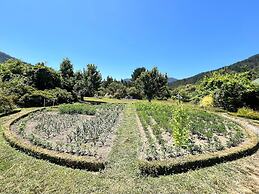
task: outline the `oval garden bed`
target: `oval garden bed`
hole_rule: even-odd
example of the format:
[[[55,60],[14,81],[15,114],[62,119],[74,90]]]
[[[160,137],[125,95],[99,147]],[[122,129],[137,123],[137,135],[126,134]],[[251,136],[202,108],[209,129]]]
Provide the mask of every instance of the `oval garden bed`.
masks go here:
[[[210,166],[214,164],[239,158],[245,155],[251,154],[258,149],[258,142],[257,137],[254,133],[231,120],[209,112],[196,108],[180,105],[170,105],[158,103],[137,103],[136,107],[138,115],[138,119],[143,145],[141,150],[139,163],[142,174],[160,175],[184,172],[193,169],[201,167]]]
[[[26,152],[39,158],[47,159],[53,162],[71,167],[87,169],[97,171],[103,169],[105,166],[105,162],[110,151],[115,137],[115,133],[121,119],[123,110],[123,105],[106,104],[102,105],[72,104],[74,105],[63,105],[56,109],[42,109],[25,115],[13,121],[4,135],[12,145]]]

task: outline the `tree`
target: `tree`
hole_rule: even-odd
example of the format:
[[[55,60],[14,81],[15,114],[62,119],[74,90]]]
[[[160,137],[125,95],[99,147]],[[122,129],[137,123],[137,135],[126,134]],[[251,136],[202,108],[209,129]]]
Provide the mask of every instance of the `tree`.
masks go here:
[[[127,96],[126,86],[124,86],[121,82],[115,81],[113,82],[109,85],[107,89],[107,93],[115,98],[119,99],[124,98]]]
[[[61,83],[61,80],[59,74],[52,69],[41,64],[36,64],[34,67],[34,69],[33,82],[36,88],[42,90],[47,89],[51,89],[56,87],[60,87]]]
[[[60,65],[60,70],[62,78],[70,78],[74,76],[73,65],[69,59],[67,58],[65,58]]]
[[[73,91],[73,87],[75,83],[74,82],[74,76],[73,65],[69,59],[67,58],[65,59],[64,59],[60,65],[61,82],[61,86],[62,88],[67,90],[67,91],[71,92]]]
[[[130,87],[128,87],[127,90],[127,94],[130,98],[135,99],[142,99],[144,95],[142,90],[138,89],[134,86]]]
[[[86,93],[87,85],[86,80],[85,80],[82,72],[79,71],[75,73],[74,77],[75,83],[73,87],[73,92],[75,92],[77,96],[80,96],[80,99],[83,101],[84,96],[86,96],[87,92]]]
[[[131,76],[131,81],[133,81],[133,82],[139,78],[142,73],[147,71],[145,67],[140,67],[142,68],[136,68],[133,72]]]
[[[164,92],[165,88],[167,91],[168,86],[167,75],[164,75],[160,73],[156,67],[149,71],[142,72],[138,79],[138,80],[142,86],[145,95],[149,102],[155,97],[160,97],[162,92],[163,94],[165,91]]]
[[[90,65],[87,65],[87,70],[83,70],[83,72],[76,72],[75,75],[75,83],[73,89],[80,98],[82,101],[84,96],[93,96],[98,93],[98,91],[101,85],[102,79],[100,72],[98,71],[96,66],[92,64],[88,64]]]
[[[94,96],[96,92],[97,92],[101,85],[102,79],[102,77],[100,73],[97,69],[97,66],[93,64],[89,64],[87,65],[87,69],[88,70],[84,71],[83,76],[86,82],[87,90],[87,96]]]
[[[107,88],[113,81],[114,83],[114,79],[112,77],[108,76],[107,75],[106,81],[105,79],[102,83],[102,87]]]

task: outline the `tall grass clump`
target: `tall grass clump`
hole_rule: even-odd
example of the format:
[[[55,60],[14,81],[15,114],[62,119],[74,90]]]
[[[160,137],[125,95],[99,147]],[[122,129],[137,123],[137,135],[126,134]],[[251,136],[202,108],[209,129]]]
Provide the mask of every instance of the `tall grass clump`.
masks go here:
[[[259,120],[259,112],[255,111],[252,109],[243,107],[243,108],[238,109],[237,114],[236,112],[237,116],[248,118],[251,119]]]
[[[96,107],[95,107],[92,105],[85,104],[79,103],[76,103],[72,104],[68,104],[60,105],[59,108],[59,112],[62,114],[80,114],[95,115],[96,111]]]

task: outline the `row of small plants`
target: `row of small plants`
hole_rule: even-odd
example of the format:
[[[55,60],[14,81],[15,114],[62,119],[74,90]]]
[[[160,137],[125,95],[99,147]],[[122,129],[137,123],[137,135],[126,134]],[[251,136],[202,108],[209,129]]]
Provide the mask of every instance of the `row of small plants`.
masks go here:
[[[96,112],[96,106],[93,106],[89,104],[75,103],[73,104],[66,104],[60,105],[58,109],[61,114],[81,114],[94,115]]]
[[[98,149],[103,146],[111,146],[106,144],[108,138],[113,134],[118,123],[119,117],[123,109],[123,105],[116,105],[109,104],[105,105],[93,106],[96,111],[94,116],[89,116],[89,112],[77,112],[69,110],[68,114],[64,112],[47,111],[45,110],[31,114],[14,125],[14,129],[18,134],[31,143],[38,146],[52,150],[74,154],[82,156],[92,156],[99,157]],[[79,107],[78,105],[71,105],[72,109]],[[86,106],[83,103],[82,106]]]
[[[231,147],[235,147],[244,141],[245,136],[240,126],[233,122],[225,119],[219,116],[200,109],[191,108],[182,104],[176,104],[172,105],[157,103],[137,103],[136,108],[146,136],[148,140],[148,144],[146,152],[144,155],[147,160],[160,160],[179,157],[190,154],[194,155],[203,153],[219,151]]]

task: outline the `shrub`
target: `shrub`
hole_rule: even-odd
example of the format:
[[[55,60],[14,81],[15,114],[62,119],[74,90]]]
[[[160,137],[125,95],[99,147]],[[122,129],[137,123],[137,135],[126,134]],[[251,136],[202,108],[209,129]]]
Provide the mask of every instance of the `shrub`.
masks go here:
[[[245,105],[247,100],[248,102],[255,94],[256,87],[254,86],[249,78],[249,74],[247,73],[243,73],[237,74],[239,73],[231,74],[222,74],[219,72],[215,73],[213,73],[211,77],[205,77],[199,86],[203,97],[204,96],[209,95],[213,95],[215,106],[222,108],[229,111],[237,111],[237,109]]]
[[[182,147],[187,145],[189,137],[190,130],[187,124],[189,119],[189,117],[186,111],[181,104],[178,106],[180,107],[173,110],[173,114],[171,122],[171,128],[173,129],[172,133],[174,142],[176,146]]]
[[[29,93],[27,93],[20,98],[18,102],[19,105],[25,107],[34,107],[47,106],[51,106],[57,104],[66,103],[70,103],[76,100],[69,91],[68,93],[67,90],[58,88],[54,88],[56,89],[48,90],[43,90],[45,91],[39,90],[35,90]]]
[[[60,105],[59,108],[59,112],[62,114],[81,114],[94,115],[96,112],[96,108],[94,106],[86,104],[79,103],[75,103],[73,104],[68,104]]]
[[[11,112],[14,108],[15,107],[12,101],[9,97],[3,96],[5,95],[0,94],[0,113],[6,113]]]
[[[205,107],[213,107],[214,103],[213,97],[214,96],[208,95],[204,97],[203,97],[200,103],[200,106]]]
[[[237,116],[239,116],[252,119],[259,120],[259,112],[255,111],[252,109],[243,107],[243,108],[238,109],[237,114]]]

